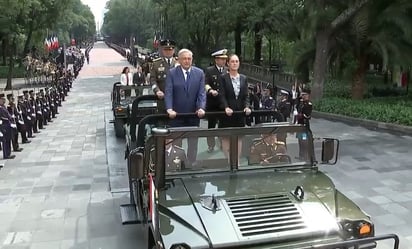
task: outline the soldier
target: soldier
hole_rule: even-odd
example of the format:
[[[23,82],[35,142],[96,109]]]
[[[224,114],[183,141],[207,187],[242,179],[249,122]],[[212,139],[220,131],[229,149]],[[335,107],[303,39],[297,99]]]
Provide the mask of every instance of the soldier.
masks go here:
[[[29,121],[30,125],[28,135],[29,138],[33,138],[36,137],[32,134],[35,133],[40,133],[38,130],[37,126],[36,111],[35,107],[35,103],[31,98],[32,93],[34,93],[33,90],[27,91],[27,90],[23,92],[24,94],[24,102],[26,107],[27,113],[27,117],[25,118]]]
[[[280,113],[281,113],[284,119],[284,121],[287,121],[288,118],[290,118],[291,108],[291,104],[289,100],[289,94],[287,91],[283,90],[282,89],[280,93],[281,95],[281,100],[279,103],[277,108]]]
[[[274,110],[275,108],[275,104],[276,104],[274,99],[272,96],[271,89],[268,83],[263,88],[263,92],[261,100],[261,109],[264,110]],[[271,122],[273,118],[272,114],[267,116],[261,117],[261,121],[264,122]]]
[[[16,125],[12,123],[12,118],[7,109],[5,105],[6,100],[4,94],[0,94],[0,118],[2,122],[2,123],[0,127],[1,132],[3,135],[2,139],[3,159],[14,159],[16,155],[11,155],[11,147],[12,131],[14,126]]]
[[[150,73],[150,82],[152,85],[153,92],[154,92],[158,99],[157,106],[158,112],[165,112],[164,96],[165,84],[166,76],[169,69],[173,67],[177,64],[177,60],[172,56],[174,55],[175,41],[167,39],[160,42],[161,50],[161,57],[153,60],[153,64]]]
[[[14,153],[15,152],[20,152],[24,149],[20,148],[19,149],[18,136],[19,131],[18,126],[19,126],[18,121],[18,114],[16,109],[15,100],[13,94],[9,94],[5,97],[7,97],[8,101],[7,109],[12,118],[12,128],[12,134],[11,141]]]
[[[255,164],[266,165],[272,163],[285,162],[285,158],[288,159],[288,157],[285,157],[286,153],[286,147],[284,142],[277,140],[277,134],[264,134],[261,139],[254,142],[250,150],[249,160],[249,164]]]
[[[37,97],[33,90],[31,90],[29,91],[30,95],[30,103],[34,111],[34,112],[36,123],[35,122],[36,129],[44,129],[43,122],[44,124],[42,108],[39,98],[40,93],[37,93]]]
[[[185,152],[184,149],[174,144],[172,139],[166,139],[165,152],[165,159],[166,171],[178,171],[184,169],[185,169],[185,164],[187,161],[187,157]],[[155,157],[155,150],[154,147],[151,151],[151,155],[153,161]]]
[[[210,54],[214,57],[215,65],[208,67],[205,72],[205,89],[207,94],[206,107],[206,111],[217,111],[222,110],[219,97],[219,86],[220,78],[223,73],[227,73],[226,61],[228,57],[227,54],[227,49],[223,49]],[[207,137],[208,151],[209,153],[214,151],[215,143],[215,137]],[[216,127],[218,121],[217,117],[208,117],[208,128],[210,129]]]
[[[32,138],[33,136],[31,132],[29,135],[27,121],[27,113],[26,106],[24,102],[24,96],[25,95],[21,94],[19,95],[18,96],[18,100],[16,108],[17,110],[18,115],[19,115],[17,128],[20,129],[21,136],[22,138],[22,142],[23,144],[32,142],[29,139],[28,141],[28,137],[30,134]]]
[[[303,89],[301,92],[301,98],[300,102],[297,107],[297,112],[296,119],[298,124],[301,124],[307,127],[308,132],[311,133],[310,124],[310,122],[312,111],[313,106],[311,101],[310,100],[310,93],[311,93],[310,89]],[[299,144],[299,156],[300,160],[309,160],[309,154],[308,152],[309,148],[308,141],[309,138],[308,134],[304,132],[304,133],[297,134],[297,136]]]

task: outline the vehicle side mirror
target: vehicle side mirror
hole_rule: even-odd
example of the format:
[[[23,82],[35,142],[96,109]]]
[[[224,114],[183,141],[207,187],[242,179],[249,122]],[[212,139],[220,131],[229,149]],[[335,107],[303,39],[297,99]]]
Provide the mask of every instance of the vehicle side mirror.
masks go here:
[[[129,153],[128,162],[128,166],[129,180],[133,180],[140,179],[144,177],[144,160],[143,153],[141,153],[138,149],[134,149]]]
[[[336,164],[337,162],[338,153],[339,147],[339,140],[330,138],[323,138],[322,141],[322,147],[321,160],[321,164]]]

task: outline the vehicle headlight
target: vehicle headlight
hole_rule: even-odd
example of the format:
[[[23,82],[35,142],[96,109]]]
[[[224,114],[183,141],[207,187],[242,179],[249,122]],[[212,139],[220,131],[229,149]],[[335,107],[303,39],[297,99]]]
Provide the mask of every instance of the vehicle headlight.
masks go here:
[[[374,229],[373,224],[367,221],[361,220],[362,221],[357,220],[355,221],[349,220],[345,220],[340,222],[342,226],[344,233],[345,238],[348,239],[358,238],[369,237],[374,235]]]
[[[172,249],[191,249],[189,248],[191,247],[186,244],[177,244],[173,245],[169,248]]]

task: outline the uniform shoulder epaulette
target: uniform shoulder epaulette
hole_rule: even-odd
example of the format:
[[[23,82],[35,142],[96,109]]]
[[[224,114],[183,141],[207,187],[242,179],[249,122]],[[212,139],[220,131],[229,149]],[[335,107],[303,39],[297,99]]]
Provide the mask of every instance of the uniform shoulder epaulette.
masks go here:
[[[312,105],[312,102],[310,101],[309,100],[308,105]]]
[[[285,143],[281,141],[278,141],[274,144],[281,145],[285,145]]]
[[[153,59],[152,62],[156,62],[162,60],[162,58],[158,57],[160,58]]]
[[[263,144],[264,141],[262,140],[258,141],[257,141],[253,143],[253,146],[255,146]]]

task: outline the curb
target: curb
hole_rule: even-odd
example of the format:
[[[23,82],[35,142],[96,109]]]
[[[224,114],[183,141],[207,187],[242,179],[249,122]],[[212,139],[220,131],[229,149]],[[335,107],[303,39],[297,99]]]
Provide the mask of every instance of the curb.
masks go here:
[[[349,125],[356,125],[364,127],[368,129],[375,130],[380,130],[385,131],[391,133],[406,135],[412,136],[412,127],[397,124],[381,122],[377,121],[369,120],[358,118],[351,117],[338,114],[326,113],[325,112],[313,111],[312,116],[316,118],[320,118],[329,120],[333,121],[337,121],[345,123]]]

